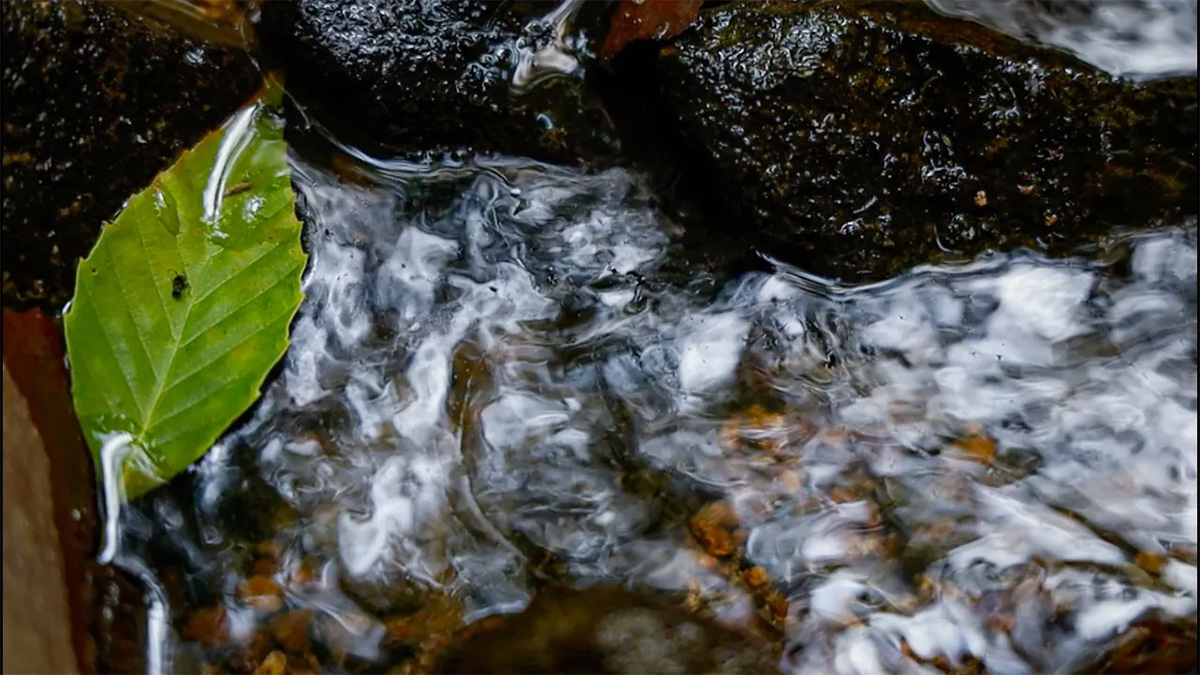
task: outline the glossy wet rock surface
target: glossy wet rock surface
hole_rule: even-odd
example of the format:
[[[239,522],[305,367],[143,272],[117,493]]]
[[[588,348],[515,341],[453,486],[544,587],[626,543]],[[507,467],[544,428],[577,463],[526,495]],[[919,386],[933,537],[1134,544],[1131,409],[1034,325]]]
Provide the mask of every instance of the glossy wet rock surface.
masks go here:
[[[573,163],[611,152],[612,131],[598,102],[582,85],[583,36],[566,30],[569,17],[551,3],[521,2],[389,0],[349,3],[326,0],[265,3],[259,28],[266,58],[287,73],[289,90],[308,108],[315,121],[329,127],[341,139],[389,156],[397,154],[413,158],[477,152],[527,155],[546,160]]]
[[[1118,81],[1067,55],[1027,45],[971,23],[944,18],[917,3],[735,3],[704,11],[699,22],[660,56],[663,85],[686,136],[708,156],[712,187],[760,237],[762,249],[814,271],[849,280],[880,279],[931,259],[969,257],[988,249],[1010,250],[1023,246],[1055,252],[1068,251],[1120,227],[1142,227],[1196,213],[1197,102],[1194,78],[1135,84]]]
[[[115,216],[127,198],[144,187],[182,151],[225,120],[261,86],[261,77],[245,52],[215,48],[152,24],[142,24],[113,6],[91,1],[56,0],[47,2],[3,2],[3,68],[0,84],[4,103],[2,228],[5,307],[35,304],[47,311],[57,311],[72,295],[76,261],[87,254],[97,238],[102,224]]]

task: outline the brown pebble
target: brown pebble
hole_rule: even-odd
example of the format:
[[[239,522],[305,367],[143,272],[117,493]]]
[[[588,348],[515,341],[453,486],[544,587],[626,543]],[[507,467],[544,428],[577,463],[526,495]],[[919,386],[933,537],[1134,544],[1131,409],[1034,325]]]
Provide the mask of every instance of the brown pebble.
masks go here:
[[[432,664],[447,643],[447,638],[457,632],[462,624],[462,601],[451,595],[434,593],[427,597],[424,605],[413,614],[391,619],[385,623],[388,643],[403,643],[416,648],[416,654],[404,662],[410,672],[426,673],[431,672]],[[485,620],[474,625],[481,625]]]
[[[787,598],[781,592],[775,591],[766,596],[766,603],[768,607],[775,616],[781,618],[786,617],[789,605]]]
[[[717,431],[718,443],[727,451],[734,451],[745,448],[772,454],[779,454],[792,436],[805,432],[805,429],[791,429],[781,414],[772,412],[760,405],[755,404],[727,419]]]
[[[289,574],[289,585],[300,588],[304,588],[310,586],[316,582],[319,576],[317,570],[309,561],[301,564]]]
[[[1194,619],[1163,623],[1155,619],[1143,620],[1123,631],[1116,639],[1116,644],[1092,664],[1085,664],[1081,672],[1098,673],[1191,673],[1200,672],[1197,666],[1197,635],[1196,624]]]
[[[987,196],[985,191],[981,190],[975,193],[974,202],[977,207],[985,207],[987,204]]]
[[[1019,193],[1024,196],[1027,196],[1033,193],[1034,189],[1034,185],[1019,185],[1018,188]]]
[[[239,595],[248,605],[257,610],[269,612],[278,610],[283,607],[282,591],[271,577],[264,575],[255,575],[240,584],[238,589]]]
[[[241,4],[235,0],[193,0],[193,5],[208,19],[216,21],[224,20],[242,9]]]
[[[786,434],[787,428],[783,416],[769,411],[760,405],[754,404],[746,411],[745,416],[750,431],[757,437],[752,441],[752,445],[761,451],[779,452],[786,440]]]
[[[794,494],[800,491],[803,486],[803,476],[797,471],[789,470],[782,473],[779,477],[779,484],[783,491],[788,494]]]
[[[729,452],[735,451],[738,447],[741,436],[741,420],[736,417],[731,417],[722,423],[717,432],[717,439],[721,448]]]
[[[756,590],[759,590],[769,585],[771,581],[769,574],[766,569],[760,566],[754,566],[747,570],[744,575],[744,579],[749,587]]]
[[[392,639],[402,642],[409,641],[412,635],[413,631],[406,618],[403,620],[396,620],[388,622],[385,626],[387,633]]]
[[[835,503],[849,503],[858,501],[858,496],[851,489],[841,486],[836,486],[830,490],[829,496]]]
[[[309,649],[310,645],[309,629],[314,617],[314,611],[302,609],[281,614],[273,618],[269,625],[269,629],[277,645],[289,653],[299,655],[306,653]]]
[[[321,671],[321,667],[320,663],[312,653],[307,653],[298,659],[291,656],[286,657],[287,668],[286,672],[290,675],[316,675]]]
[[[273,559],[262,558],[255,560],[251,568],[251,575],[262,575],[269,576],[273,575],[276,570],[276,564]]]
[[[288,671],[287,656],[279,650],[270,652],[254,671],[254,675],[285,675]]]
[[[987,466],[992,466],[996,455],[997,445],[994,439],[980,435],[973,435],[966,438],[960,439],[953,444],[969,459]]]
[[[701,508],[700,512],[691,519],[690,526],[691,532],[706,553],[718,557],[726,557],[733,554],[737,548],[734,533],[738,521],[729,504],[722,501],[711,503]]]
[[[227,612],[223,606],[219,605],[200,609],[191,614],[183,632],[184,641],[197,642],[211,649],[228,643],[230,637]]]
[[[1160,574],[1166,564],[1166,556],[1160,554],[1147,551],[1139,551],[1135,557],[1134,561],[1135,565],[1151,575],[1156,575]]]

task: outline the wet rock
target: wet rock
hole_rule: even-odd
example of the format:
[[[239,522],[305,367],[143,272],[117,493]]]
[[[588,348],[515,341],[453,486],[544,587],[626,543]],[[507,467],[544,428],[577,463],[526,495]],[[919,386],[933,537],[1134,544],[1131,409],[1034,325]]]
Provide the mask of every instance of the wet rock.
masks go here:
[[[745,672],[761,673],[778,672],[771,650],[723,627],[692,617],[678,608],[616,588],[598,588],[579,591],[556,588],[541,592],[524,612],[509,617],[489,619],[476,625],[449,653],[434,672],[455,673],[502,672],[549,673],[592,673]]]
[[[690,522],[690,530],[706,553],[719,558],[731,556],[745,539],[745,533],[739,529],[739,522],[729,503],[721,501],[706,505]]]
[[[707,153],[711,188],[756,228],[760,246],[817,272],[853,280],[891,276],[903,268],[935,258],[974,255],[988,248],[1007,249],[1029,246],[1053,252],[1070,250],[1121,225],[1143,226],[1196,213],[1197,104],[1194,79],[1135,84],[1113,79],[1063,53],[1033,47],[975,24],[942,17],[919,3],[802,2],[791,4],[732,4],[703,12],[700,21],[661,54],[660,69],[668,100],[689,139]]]
[[[0,89],[4,101],[2,230],[3,234],[3,297],[6,305],[37,305],[58,310],[72,294],[76,260],[90,250],[103,222],[114,217],[126,199],[146,185],[184,150],[218,125],[260,87],[260,77],[245,52],[213,48],[150,23],[140,21],[106,3],[65,1],[3,2],[3,66]]]
[[[392,0],[346,3],[331,0],[265,3],[257,31],[267,60],[285,71],[290,92],[310,116],[345,141],[374,153],[420,158],[450,153],[503,153],[571,163],[614,148],[606,116],[583,88],[572,39],[562,36],[564,18],[555,16],[553,4],[523,2]]]
[[[420,608],[422,592],[420,586],[402,575],[383,574],[367,578],[351,575],[343,570],[339,576],[339,586],[346,595],[368,611],[378,615],[414,612]]]
[[[182,637],[185,641],[198,642],[210,648],[215,648],[226,645],[230,640],[228,611],[222,606],[216,605],[211,607],[201,608],[191,613],[183,630]]]
[[[274,612],[283,607],[283,591],[269,576],[261,575],[255,575],[238,585],[238,595],[247,605],[256,610],[264,612]]]

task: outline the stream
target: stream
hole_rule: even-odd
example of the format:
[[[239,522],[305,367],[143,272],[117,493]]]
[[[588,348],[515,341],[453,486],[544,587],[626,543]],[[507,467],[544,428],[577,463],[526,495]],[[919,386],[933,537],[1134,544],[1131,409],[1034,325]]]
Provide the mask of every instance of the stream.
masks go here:
[[[697,613],[773,644],[780,670],[792,673],[1045,673],[1083,670],[1132,626],[1195,620],[1197,608],[1197,226],[1194,219],[1146,231],[1116,232],[1099,247],[1062,260],[1027,252],[989,255],[963,264],[920,267],[883,283],[846,287],[762,255],[758,268],[723,274],[694,264],[683,249],[681,227],[663,216],[640,175],[620,168],[591,173],[502,156],[434,170],[387,162],[343,164],[338,172],[292,157],[310,260],[290,349],[259,403],[189,472],[119,514],[120,558],[151,584],[150,671],[247,672],[275,658],[326,672],[425,672],[458,627],[524,609],[539,590],[555,586],[619,586],[685,600]],[[1193,69],[1172,49],[1162,72]],[[944,12],[967,11],[948,0],[930,1]],[[1142,60],[1113,69],[1152,71]]]
[[[1059,672],[1077,667],[1136,619],[1193,617],[1196,611],[1196,223],[1114,239],[1096,259],[1047,260],[1032,254],[997,255],[961,266],[920,268],[885,284],[842,288],[785,265],[721,280],[677,263],[676,233],[655,213],[636,177],[618,169],[594,174],[510,161],[357,187],[301,162],[296,167],[312,258],[290,351],[261,404],[190,473],[185,497],[162,495],[123,522],[127,546],[186,568],[186,605],[217,603],[229,617],[231,644],[245,643],[284,608],[315,618],[314,640],[369,665],[385,661],[389,618],[411,614],[430,594],[453,599],[451,625],[524,608],[539,585],[555,580],[691,593],[719,620],[782,639],[781,664],[792,673],[901,671],[902,648],[920,659],[976,660],[993,673]],[[755,627],[761,599],[720,562],[733,558],[737,569],[761,568],[788,603],[771,628]],[[690,522],[713,502],[723,505],[737,552]],[[181,664],[213,654],[172,640]],[[244,515],[249,498],[273,504],[268,512]]]

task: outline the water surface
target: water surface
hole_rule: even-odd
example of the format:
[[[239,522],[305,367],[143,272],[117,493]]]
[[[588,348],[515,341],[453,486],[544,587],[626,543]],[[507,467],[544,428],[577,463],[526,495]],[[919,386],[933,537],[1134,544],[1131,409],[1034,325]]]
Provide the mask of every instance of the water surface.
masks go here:
[[[228,654],[253,649],[283,616],[300,616],[323,668],[390,666],[436,653],[438,641],[397,639],[398,625],[431,624],[429,605],[440,607],[443,633],[491,614],[519,611],[545,583],[611,584],[676,593],[701,612],[773,642],[785,671],[801,673],[937,672],[936,664],[1009,673],[1057,672],[1080,668],[1136,621],[1194,617],[1196,610],[1196,223],[1112,240],[1085,259],[1048,260],[1030,253],[990,256],[964,266],[923,268],[884,283],[847,289],[770,260],[767,271],[722,278],[685,263],[678,230],[656,212],[637,177],[619,169],[593,174],[506,160],[442,173],[350,183],[301,162],[296,169],[312,259],[291,349],[259,406],[175,488],[126,516],[125,539],[166,577],[177,573],[169,653],[179,669],[198,660],[231,667]],[[207,641],[195,624],[223,606],[229,633]]]

